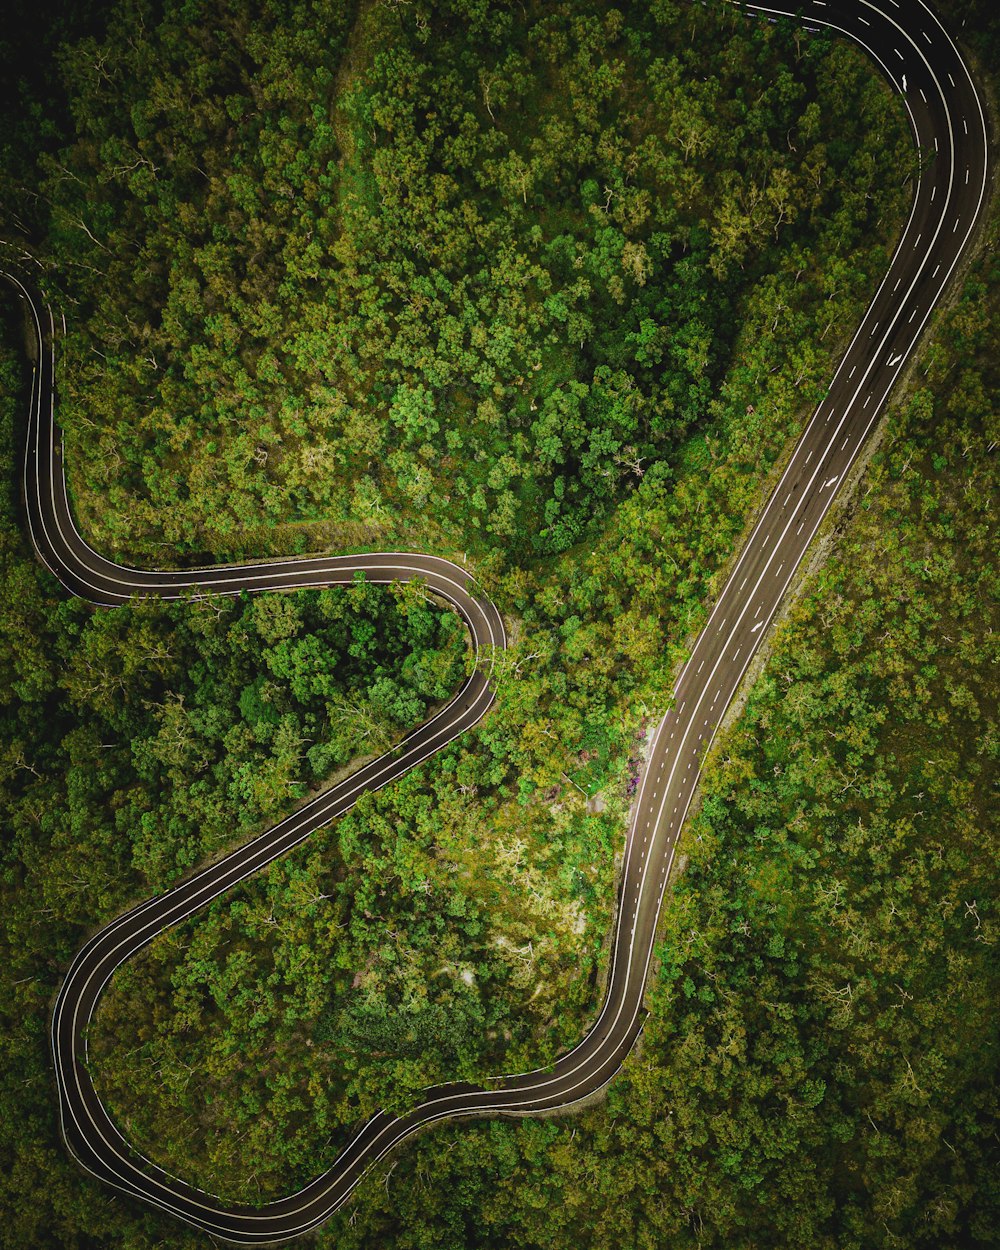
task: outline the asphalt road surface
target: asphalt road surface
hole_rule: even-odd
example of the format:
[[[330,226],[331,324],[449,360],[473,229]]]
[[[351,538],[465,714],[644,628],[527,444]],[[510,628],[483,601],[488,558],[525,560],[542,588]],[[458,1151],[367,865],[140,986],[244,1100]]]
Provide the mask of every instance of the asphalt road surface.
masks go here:
[[[809,28],[827,27],[861,46],[904,99],[916,145],[926,154],[910,216],[888,272],[742,552],[679,679],[674,705],[658,726],[629,826],[606,996],[598,1019],[579,1045],[547,1068],[472,1085],[455,1083],[434,1088],[405,1119],[379,1113],[360,1127],[333,1167],[296,1193],[259,1209],[228,1205],[172,1177],[143,1157],[122,1137],[100,1101],[85,1066],[86,1030],[100,995],[116,968],[152,940],[349,809],[363,791],[383,787],[479,722],[494,700],[486,675],[474,674],[445,708],[402,743],[246,846],[110,923],[82,948],[68,971],[53,1012],[51,1039],[64,1139],[81,1166],[108,1184],[230,1242],[264,1244],[293,1238],[319,1225],[344,1201],[374,1162],[416,1129],[439,1119],[488,1114],[526,1114],[568,1107],[599,1090],[616,1074],[642,1028],[643,1000],[660,908],[679,836],[705,756],[723,715],[809,544],[956,268],[978,219],[987,183],[988,142],[983,111],[974,83],[951,38],[921,0],[807,0],[799,12]],[[54,422],[55,325],[24,266],[0,262],[0,269],[28,304],[39,344],[29,410],[24,490],[31,539],[40,558],[67,589],[98,604],[115,605],[138,593],[177,598],[204,591],[225,594],[349,582],[359,570],[376,582],[420,578],[463,616],[477,650],[486,657],[506,643],[501,614],[477,591],[467,572],[442,558],[411,553],[296,559],[186,571],[137,570],[118,566],[90,548],[75,528],[65,488],[61,441]],[[754,21],[795,14],[776,6],[743,5]]]

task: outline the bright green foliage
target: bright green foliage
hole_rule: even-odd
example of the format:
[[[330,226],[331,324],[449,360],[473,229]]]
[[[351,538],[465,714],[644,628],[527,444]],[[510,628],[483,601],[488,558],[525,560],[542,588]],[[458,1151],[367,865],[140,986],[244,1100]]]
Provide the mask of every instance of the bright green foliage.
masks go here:
[[[482,727],[126,966],[109,987],[89,1043],[98,1081],[132,1140],[178,1174],[249,1201],[288,1191],[330,1160],[357,1117],[380,1104],[402,1109],[427,1082],[537,1065],[578,1038],[596,1004],[625,811],[646,731],[716,582],[882,270],[908,199],[912,159],[896,104],[855,52],[716,4],[365,3],[118,0],[102,24],[61,14],[61,72],[33,71],[4,102],[2,198],[33,238],[70,327],[59,347],[59,419],[66,425],[74,504],[96,545],[147,562],[198,555],[395,545],[463,552],[509,616],[513,644],[498,666],[498,707]],[[872,475],[868,504],[817,600],[799,609],[745,724],[723,747],[670,909],[647,1039],[607,1103],[577,1120],[439,1129],[383,1167],[321,1239],[339,1247],[957,1246],[989,1242],[992,1088],[988,923],[983,795],[996,737],[983,660],[990,483],[980,418],[997,383],[988,354],[996,278],[985,269],[933,355],[932,375]],[[0,651],[5,1000],[0,1196],[12,1245],[193,1246],[202,1238],[118,1202],[72,1167],[59,1144],[44,1031],[52,991],[85,932],[207,855],[259,828],[357,753],[379,750],[456,686],[461,643],[454,621],[411,591],[351,590],[101,614],[62,601],[17,540],[12,505],[2,526],[4,632],[19,644]],[[0,364],[8,432],[19,382],[6,354]],[[899,528],[905,553],[879,550]]]
[[[46,735],[54,738],[45,806],[58,799],[60,758],[72,770],[66,812],[46,817],[54,829],[67,819],[66,836],[117,832],[122,852],[150,885],[159,888],[208,854],[283,812],[333,769],[360,753],[379,752],[424,716],[429,703],[451,694],[462,674],[463,632],[457,618],[421,604],[404,613],[386,592],[360,582],[352,588],[299,592],[277,601],[202,600],[185,609],[148,602],[94,615],[78,602],[47,609],[44,599],[7,598],[7,610],[26,634],[29,620],[37,627],[33,642],[52,658],[25,683],[12,674],[5,701],[18,700],[33,737],[18,748],[36,764]],[[31,647],[14,659],[19,668],[33,662]],[[17,568],[14,585],[31,575]],[[377,635],[379,657],[368,654]]]
[[[921,363],[927,381],[895,411],[833,554],[781,627],[745,714],[714,748],[699,810],[684,838],[686,864],[667,907],[644,1041],[602,1106],[565,1121],[457,1127],[418,1141],[391,1173],[384,1164],[345,1214],[324,1229],[319,1243],[343,1247],[507,1247],[755,1250],[762,1246],[814,1250],[955,1250],[995,1246],[1000,1213],[998,1118],[997,797],[1000,728],[996,678],[1000,591],[996,559],[999,425],[985,398],[1000,386],[995,345],[1000,324],[1000,267],[990,259],[980,265]],[[1000,220],[995,214],[985,251],[994,255]]]
[[[72,141],[42,160],[43,197],[31,211],[74,313],[61,357],[61,408],[80,517],[102,545],[149,559],[162,541],[184,552],[249,553],[332,537],[350,546],[417,541],[523,562],[588,540],[649,469],[672,462],[685,435],[704,419],[733,360],[734,333],[753,290],[767,291],[775,333],[805,316],[820,337],[881,269],[885,208],[898,205],[913,162],[888,94],[850,50],[714,6],[612,6],[602,0],[479,9],[460,0],[360,7],[316,0],[237,6],[202,0],[156,13],[146,0],[124,0],[112,8],[106,35],[78,41],[61,59]]]
[[[51,992],[84,932],[120,911],[129,900],[163,888],[197,863],[263,828],[357,755],[383,750],[457,688],[465,668],[465,632],[457,618],[427,599],[416,585],[388,590],[365,584],[257,598],[201,600],[185,606],[142,601],[114,611],[93,611],[78,601],[65,601],[22,543],[13,493],[5,489],[0,516],[0,616],[5,637],[17,642],[0,650],[0,805],[4,833],[2,863],[4,901],[0,956],[9,979],[1,1008],[5,1069],[19,1091],[3,1112],[4,1208],[21,1212],[19,1245],[41,1245],[37,1211],[14,1197],[38,1193],[27,1179],[49,1150],[45,1188],[58,1205],[66,1174],[70,1193],[81,1183],[58,1146],[45,1030]],[[247,956],[231,951],[218,977],[208,978],[215,1002],[244,1014],[267,981],[246,983]],[[22,388],[8,348],[0,360],[4,477],[11,483],[14,403]],[[202,1020],[206,1000],[191,987],[208,976],[195,943],[196,968],[178,981],[176,1021],[181,1029]],[[293,965],[326,983],[323,942],[309,932]],[[226,924],[253,935],[256,921],[226,904]],[[119,1035],[134,1054],[137,1025],[133,1002]],[[309,902],[301,863],[293,868],[298,907]],[[311,1021],[319,1010],[314,984],[306,1010]],[[87,1217],[88,1232],[96,1234],[100,1222]],[[211,927],[198,940],[212,943]]]
[[[197,1182],[250,1201],[281,1194],[331,1162],[359,1119],[382,1106],[404,1111],[429,1083],[527,1064],[571,1042],[591,999],[598,948],[580,897],[597,875],[587,858],[596,835],[608,843],[617,823],[545,808],[527,813],[513,802],[485,814],[455,777],[475,765],[465,749],[448,750],[432,782],[421,770],[383,794],[366,798],[336,826],[209,909],[203,918],[155,941],[150,952],[117,973],[92,1030],[90,1052],[101,1088],[133,1141]]]

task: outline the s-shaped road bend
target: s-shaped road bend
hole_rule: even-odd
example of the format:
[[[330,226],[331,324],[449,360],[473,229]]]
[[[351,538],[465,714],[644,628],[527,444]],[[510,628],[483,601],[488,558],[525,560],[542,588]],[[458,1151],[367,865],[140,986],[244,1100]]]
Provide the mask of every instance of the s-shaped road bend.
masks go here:
[[[826,28],[860,46],[903,97],[915,142],[925,154],[909,218],[890,266],[829,387],[742,551],[678,680],[673,707],[659,723],[629,825],[606,995],[599,1016],[580,1044],[546,1069],[488,1080],[482,1086],[454,1083],[432,1088],[419,1106],[403,1119],[381,1112],[360,1126],[333,1166],[298,1192],[261,1208],[229,1205],[165,1173],[125,1141],[99,1099],[85,1064],[87,1027],[104,986],[118,966],[145,945],[349,809],[361,793],[389,784],[480,721],[494,701],[487,675],[476,671],[444,709],[384,755],[248,844],[108,924],[79,950],[53,1008],[51,1040],[63,1132],[70,1151],[85,1169],[108,1184],[229,1242],[264,1245],[296,1237],[316,1227],[340,1206],[375,1162],[416,1129],[440,1119],[487,1114],[526,1115],[568,1107],[605,1086],[620,1068],[642,1028],[644,994],[660,909],[680,833],[708,746],[797,568],[963,253],[979,217],[987,186],[988,140],[981,100],[962,57],[934,14],[921,0],[809,0],[795,9],[744,3],[750,18],[799,17],[811,28]],[[5,264],[0,269],[25,299],[38,341],[26,443],[24,489],[30,536],[39,557],[70,592],[110,607],[138,594],[177,598],[199,593],[232,594],[349,582],[360,571],[372,582],[419,579],[461,613],[478,652],[506,646],[501,614],[477,591],[468,573],[440,557],[406,553],[307,558],[183,571],[134,570],[108,561],[88,545],[75,527],[66,491],[61,442],[54,423],[54,321],[23,269]]]

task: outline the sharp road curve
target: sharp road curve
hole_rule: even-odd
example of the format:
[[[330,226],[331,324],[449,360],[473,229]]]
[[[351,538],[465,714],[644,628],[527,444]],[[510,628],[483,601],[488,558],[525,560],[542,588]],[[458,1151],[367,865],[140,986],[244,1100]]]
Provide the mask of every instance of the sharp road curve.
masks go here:
[[[266,1244],[298,1236],[326,1220],[378,1159],[416,1129],[439,1119],[495,1113],[526,1114],[567,1107],[603,1087],[616,1074],[642,1028],[644,994],[659,913],[683,822],[715,731],[809,544],[948,283],[978,221],[987,185],[988,140],[983,110],[973,79],[949,35],[921,0],[808,0],[791,11],[775,6],[744,4],[751,18],[798,17],[810,28],[827,28],[861,46],[904,99],[915,143],[925,154],[908,222],[887,272],[831,383],[747,541],[677,683],[675,703],[657,728],[629,827],[606,997],[597,1021],[578,1046],[545,1070],[497,1078],[479,1086],[454,1083],[435,1088],[405,1119],[380,1113],[361,1126],[331,1169],[294,1194],[259,1209],[229,1205],[168,1175],[129,1146],[105,1111],[85,1067],[86,1030],[102,990],[117,967],[149,942],[349,809],[362,792],[387,785],[480,721],[494,700],[484,664],[439,714],[408,736],[401,747],[379,758],[249,844],[112,922],[79,950],[53,1008],[51,1040],[64,1138],[80,1165],[106,1183],[223,1239],[244,1244]],[[39,351],[30,400],[23,489],[31,538],[39,557],[70,592],[110,606],[137,594],[176,598],[207,592],[226,594],[348,582],[360,571],[376,583],[419,578],[463,615],[478,653],[507,645],[500,615],[464,570],[441,558],[411,553],[296,559],[183,571],[127,569],[100,556],[75,528],[66,491],[61,442],[54,421],[55,324],[24,267],[0,262],[0,270],[28,304]]]

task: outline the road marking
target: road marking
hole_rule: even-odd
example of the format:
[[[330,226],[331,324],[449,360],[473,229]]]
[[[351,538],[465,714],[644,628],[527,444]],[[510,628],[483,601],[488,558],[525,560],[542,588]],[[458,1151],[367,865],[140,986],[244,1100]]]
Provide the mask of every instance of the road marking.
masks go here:
[[[663,864],[661,866],[661,878],[665,885],[669,873],[670,863],[671,861],[664,860]],[[388,1145],[386,1145],[385,1149],[388,1149],[390,1145],[394,1145],[399,1139],[397,1136],[392,1138],[386,1138]],[[533,1106],[535,1104],[528,1103],[522,1095],[522,1105],[526,1108]],[[890,3],[898,10],[900,6],[896,0],[890,0]],[[920,273],[924,272],[924,267],[927,262],[927,258],[925,257],[921,264],[921,268]],[[629,953],[629,970],[631,971],[632,952],[630,948]],[[634,915],[636,918],[640,912],[637,905]],[[969,180],[969,171],[967,168],[966,173],[966,184]],[[954,166],[954,154],[952,154],[952,163]],[[935,149],[937,149],[937,141],[935,137]],[[948,106],[946,100],[945,105],[947,111]],[[123,1163],[124,1163],[123,1157],[119,1155],[118,1157],[122,1159]],[[633,935],[635,932],[635,928],[633,925]],[[662,888],[660,897],[662,901]],[[822,0],[817,0],[817,2],[822,3]],[[613,973],[609,973],[609,980],[612,974]],[[387,1128],[385,1131],[387,1134],[389,1131]],[[954,264],[952,264],[951,268],[954,269]],[[951,79],[951,75],[949,73],[949,79]],[[952,79],[952,84],[954,87],[954,82]],[[381,1137],[377,1141],[381,1142]],[[381,1154],[377,1156],[381,1159]],[[904,77],[904,86],[905,84],[905,75]],[[950,113],[949,115],[949,124],[950,122]],[[637,885],[637,893],[639,887]],[[57,454],[54,451],[53,454]],[[677,810],[675,807],[675,813]],[[618,1018],[616,1015],[616,1021]],[[78,1089],[79,1087],[79,1081],[78,1083]],[[826,419],[829,421],[829,418]],[[641,954],[639,957],[641,958]],[[223,1236],[225,1235],[223,1232]],[[978,214],[978,208],[977,211]]]

